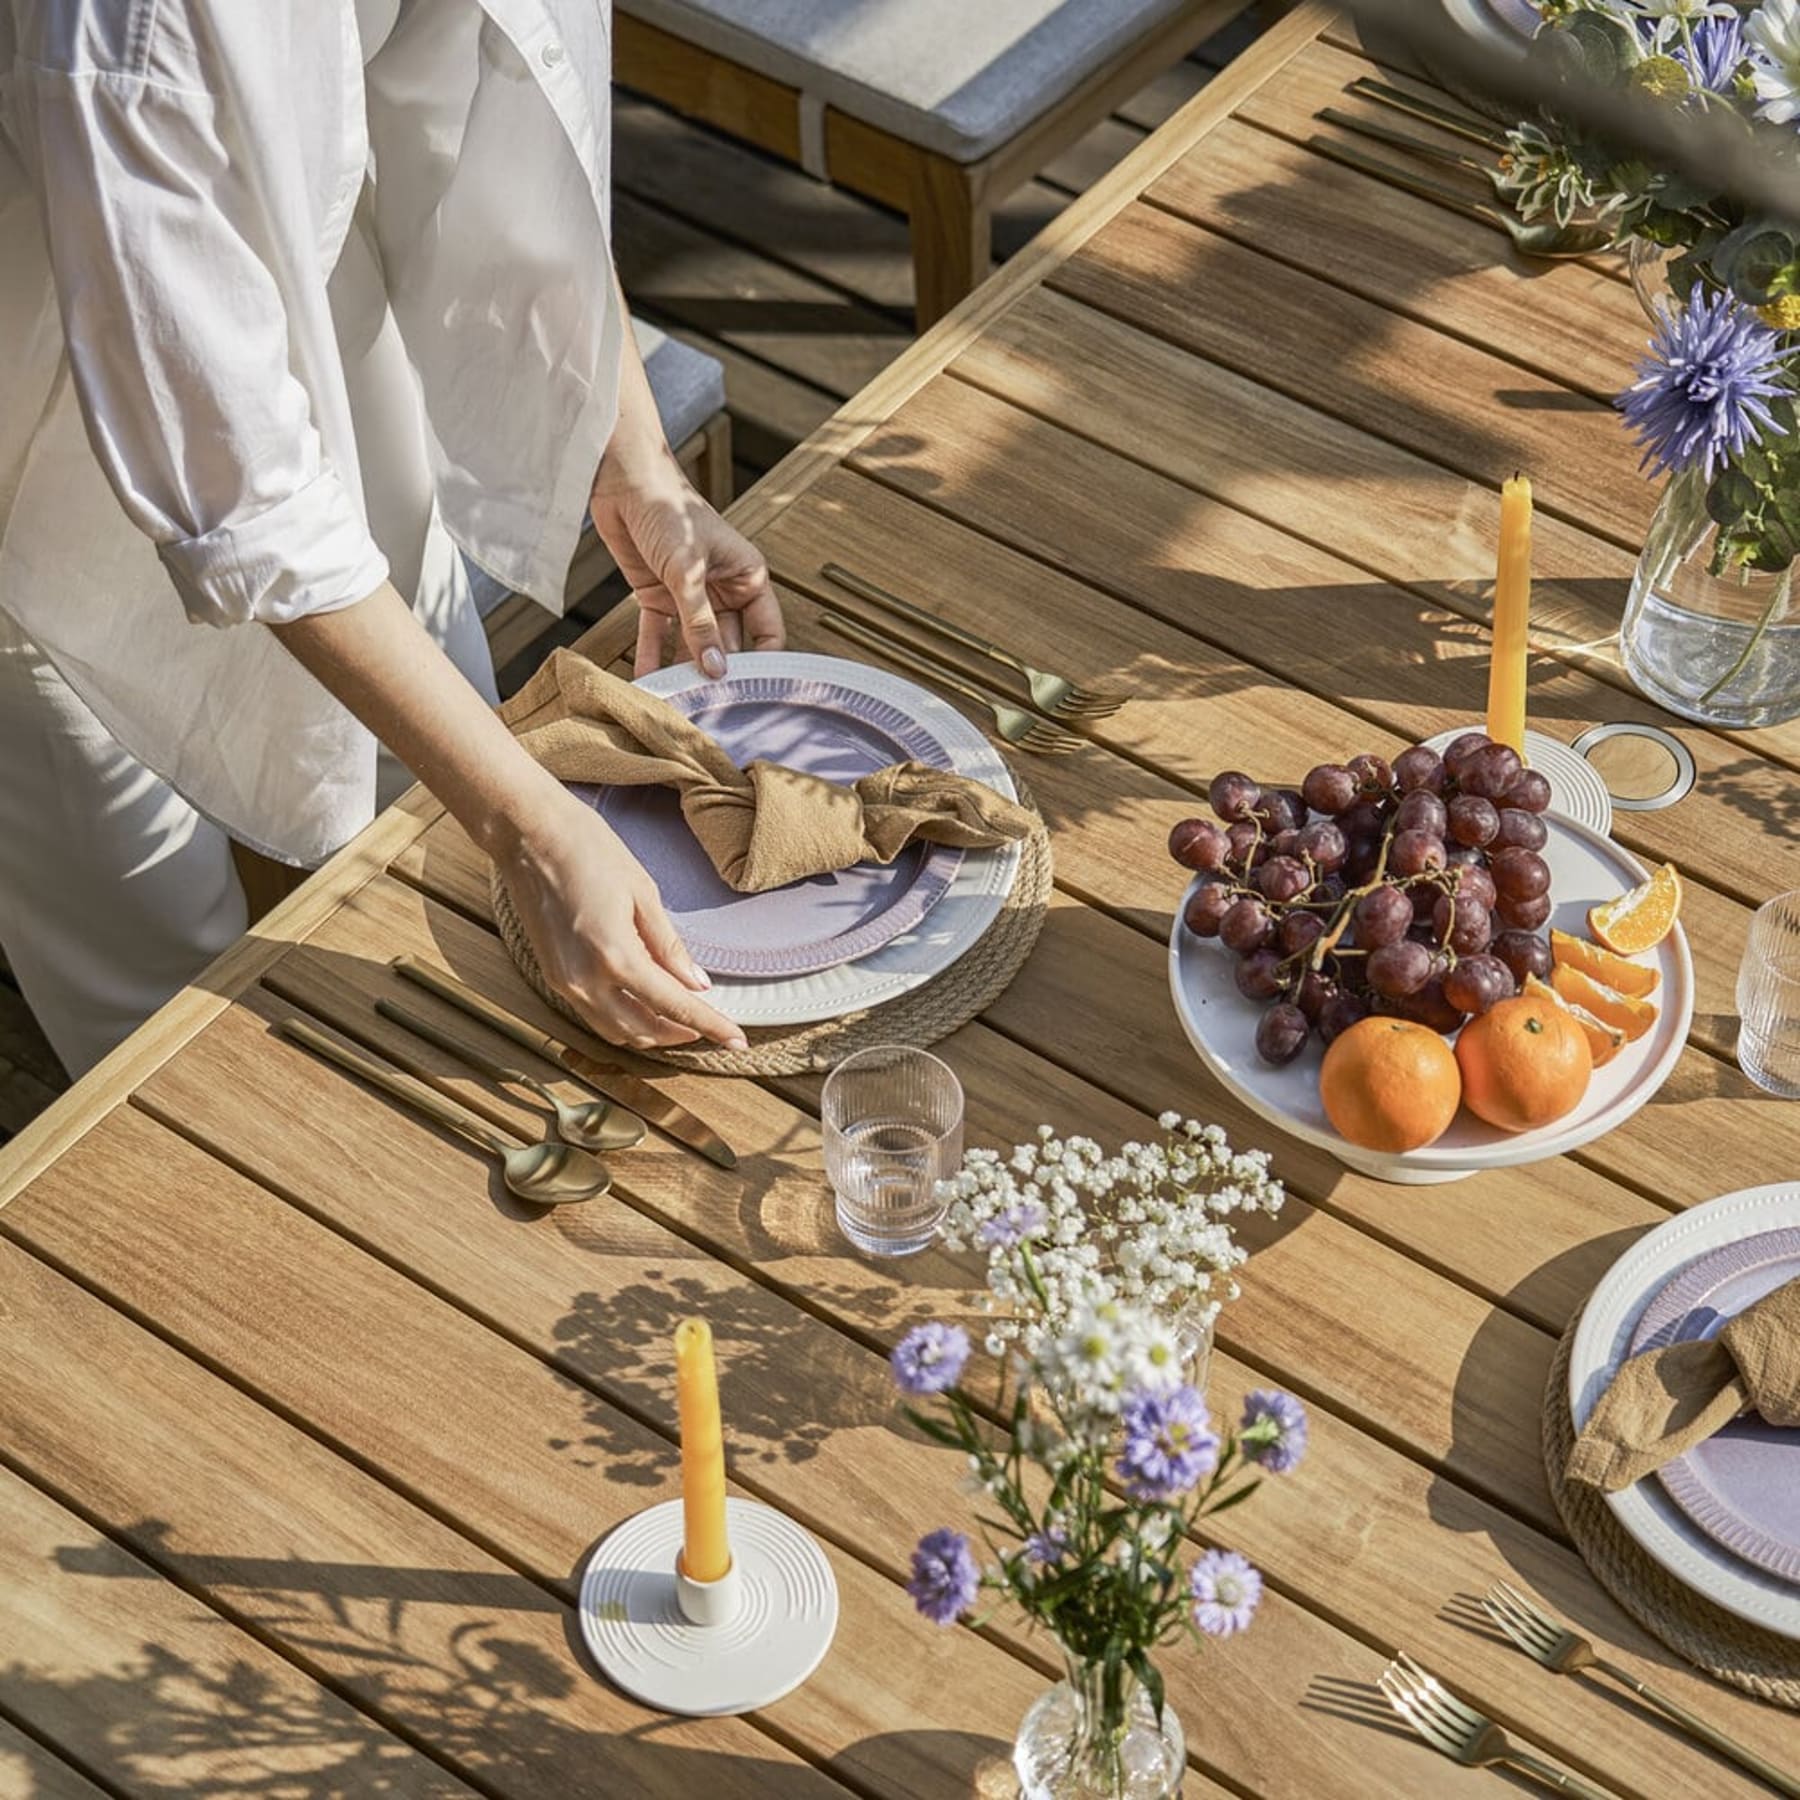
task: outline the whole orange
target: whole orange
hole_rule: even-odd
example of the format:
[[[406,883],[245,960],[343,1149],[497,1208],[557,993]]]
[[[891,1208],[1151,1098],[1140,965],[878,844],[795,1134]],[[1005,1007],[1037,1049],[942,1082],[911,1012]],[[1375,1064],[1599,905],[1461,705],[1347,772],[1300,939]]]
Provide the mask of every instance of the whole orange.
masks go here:
[[[1325,1053],[1320,1074],[1320,1095],[1331,1124],[1353,1145],[1385,1152],[1405,1152],[1431,1143],[1445,1131],[1457,1111],[1462,1085],[1456,1058],[1440,1034],[1420,1024],[1392,1017],[1369,1017],[1337,1036]]]
[[[1499,1003],[1464,1026],[1454,1052],[1462,1074],[1463,1100],[1480,1118],[1506,1131],[1519,1132],[1541,1127],[1572,1112],[1587,1091],[1593,1068],[1591,1047],[1578,1022],[1553,999],[1524,995]]]

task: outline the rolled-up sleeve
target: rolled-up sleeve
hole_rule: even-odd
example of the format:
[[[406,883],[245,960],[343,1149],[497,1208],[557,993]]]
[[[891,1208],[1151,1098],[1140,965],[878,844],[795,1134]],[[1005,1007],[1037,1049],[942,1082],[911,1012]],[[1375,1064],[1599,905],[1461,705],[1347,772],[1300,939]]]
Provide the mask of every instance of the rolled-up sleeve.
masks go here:
[[[22,41],[13,81],[14,127],[40,193],[71,372],[90,440],[110,484],[131,520],[151,538],[191,618],[214,625],[282,621],[359,602],[387,577],[387,564],[369,534],[354,474],[329,455],[319,416],[321,390],[342,391],[342,368],[321,368],[329,311],[316,206],[308,204],[308,154],[279,110],[259,121],[243,116],[256,88],[232,57],[279,55],[278,46],[219,21],[230,9],[164,3],[161,19],[190,15],[175,81],[131,44],[126,67],[58,66],[54,42],[40,61]]]

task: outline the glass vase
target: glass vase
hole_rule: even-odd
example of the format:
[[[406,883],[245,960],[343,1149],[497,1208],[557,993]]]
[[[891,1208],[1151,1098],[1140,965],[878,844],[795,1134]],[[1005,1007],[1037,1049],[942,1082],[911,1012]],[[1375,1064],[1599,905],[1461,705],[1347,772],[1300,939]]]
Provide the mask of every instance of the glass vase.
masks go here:
[[[1050,1689],[1027,1711],[1015,1741],[1013,1761],[1023,1800],[1170,1800],[1179,1793],[1185,1765],[1185,1739],[1177,1714],[1166,1704],[1159,1724],[1149,1695],[1132,1671],[1115,1663],[1109,1675],[1103,1662],[1083,1660],[1064,1645],[1065,1678]]]
[[[1674,293],[1668,277],[1670,254],[1665,247],[1644,238],[1633,238],[1628,243],[1626,256],[1628,273],[1635,296],[1651,323],[1659,326],[1674,303]]]
[[[1199,1302],[1189,1302],[1169,1321],[1180,1355],[1184,1380],[1205,1396],[1214,1342],[1215,1312]]]
[[[1697,469],[1674,476],[1658,504],[1634,577],[1620,635],[1621,659],[1633,682],[1647,697],[1680,716],[1709,725],[1738,728],[1764,727],[1800,714],[1800,610],[1795,607],[1793,565],[1777,573],[1741,569],[1715,576],[1710,565],[1719,529],[1706,511],[1706,481]]]

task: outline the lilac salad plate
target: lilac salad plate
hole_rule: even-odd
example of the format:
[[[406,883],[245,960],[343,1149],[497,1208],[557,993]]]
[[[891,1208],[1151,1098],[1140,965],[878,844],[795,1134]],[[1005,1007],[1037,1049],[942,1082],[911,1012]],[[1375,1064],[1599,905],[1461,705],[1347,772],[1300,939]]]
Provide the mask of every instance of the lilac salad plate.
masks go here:
[[[570,784],[617,832],[653,878],[689,951],[709,974],[774,979],[808,974],[863,957],[917,926],[951,888],[965,853],[956,847],[912,844],[889,866],[867,862],[754,895],[739,894],[722,882],[683,818],[675,791],[664,788],[602,788]],[[668,703],[709,733],[741,768],[758,759],[787,765],[844,786],[895,762],[912,760],[948,770],[953,760],[934,732],[890,702],[834,683],[786,676],[730,677],[666,696]]]
[[[1705,1534],[1737,1557],[1789,1582],[1800,1584],[1800,1430],[1777,1428],[1748,1413],[1657,1472],[1662,1486],[1678,1508]],[[1633,1336],[1632,1353],[1682,1341],[1711,1338],[1736,1314],[1790,1280],[1800,1279],[1800,1227],[1760,1233],[1717,1248],[1687,1266],[1649,1301]]]

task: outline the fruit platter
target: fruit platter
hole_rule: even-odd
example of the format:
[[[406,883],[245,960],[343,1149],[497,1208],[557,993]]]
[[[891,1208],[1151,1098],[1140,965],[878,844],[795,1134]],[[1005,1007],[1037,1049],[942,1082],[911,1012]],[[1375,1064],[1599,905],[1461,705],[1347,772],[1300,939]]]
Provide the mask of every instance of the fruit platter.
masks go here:
[[[1431,1182],[1559,1155],[1614,1129],[1651,1098],[1681,1054],[1693,1008],[1693,967],[1679,919],[1681,881],[1670,865],[1650,872],[1607,837],[1557,810],[1552,783],[1508,746],[1470,730],[1441,749],[1416,744],[1391,762],[1371,753],[1313,767],[1296,786],[1266,784],[1230,769],[1210,783],[1211,817],[1181,820],[1169,835],[1172,858],[1195,873],[1170,932],[1170,989],[1185,1032],[1203,1063],[1258,1115],[1361,1172],[1394,1182]]]

